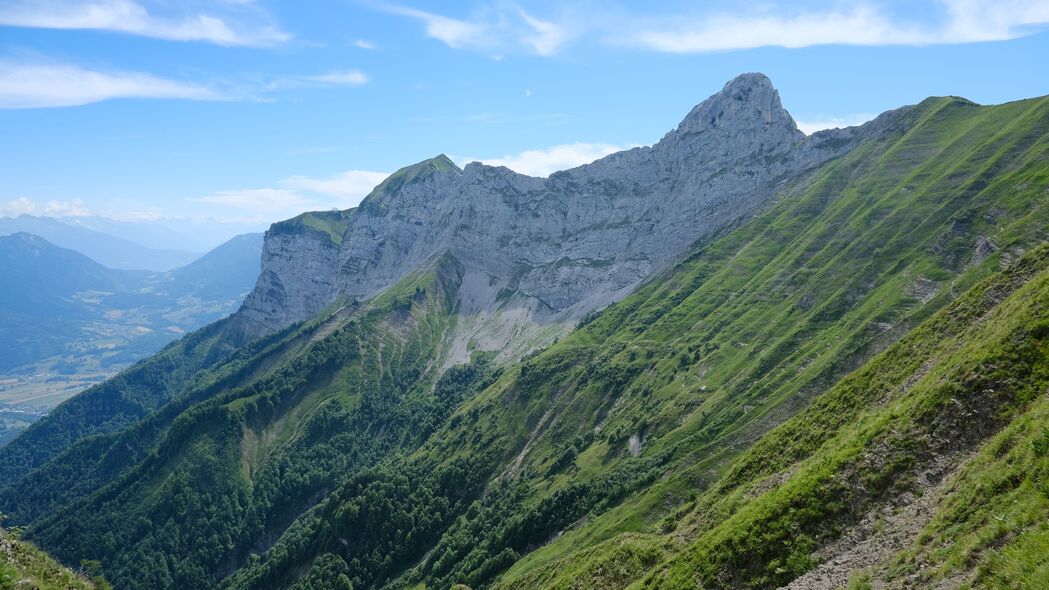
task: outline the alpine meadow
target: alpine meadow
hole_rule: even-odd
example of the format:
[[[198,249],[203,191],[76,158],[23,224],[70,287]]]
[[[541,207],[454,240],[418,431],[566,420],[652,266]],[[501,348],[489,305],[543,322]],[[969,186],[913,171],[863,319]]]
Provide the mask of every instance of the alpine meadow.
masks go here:
[[[157,194],[188,194],[209,177],[234,178],[241,164],[189,153],[211,125],[239,127],[247,137],[203,140],[275,169],[273,186],[179,198],[196,212],[119,215],[91,201],[93,174],[83,170],[85,201],[0,204],[12,234],[0,240],[0,368],[0,461],[0,589],[436,590],[1049,588],[1049,96],[982,104],[957,96],[934,96],[847,124],[811,129],[791,116],[769,75],[736,74],[654,143],[582,144],[481,162],[443,153],[379,176],[361,169],[330,177],[284,174],[282,162],[372,157],[339,149],[264,153],[249,119],[204,119],[204,112],[249,113],[291,108],[302,127],[327,108],[324,92],[380,93],[383,78],[358,72],[183,82],[130,72],[92,72],[93,93],[118,79],[112,98],[59,98],[68,72],[23,52],[0,58],[0,117],[14,125],[70,112],[61,133],[78,134],[82,115],[99,134],[106,109],[123,109],[150,138],[166,137],[164,165],[180,169]],[[460,18],[393,4],[342,7],[375,26],[315,46],[303,36],[307,13],[265,2],[176,8],[149,2],[61,2],[51,7],[18,2],[0,10],[0,27],[22,48],[68,35],[110,40],[116,46],[182,46],[187,74],[221,54],[248,71],[259,52],[282,64],[339,51],[417,73],[434,66],[424,49],[392,40],[427,33],[417,43],[457,58],[464,86],[507,83],[496,70],[535,77],[543,63],[558,71],[608,53],[628,83],[670,67],[691,77],[712,75],[688,62],[770,64],[775,69],[835,68],[834,52],[905,61],[1049,45],[1045,2],[946,3],[952,24],[934,32],[876,3],[860,12],[817,6],[689,15],[712,24],[673,24],[626,3],[591,21],[532,4],[486,4]],[[491,143],[585,127],[578,119],[507,113],[445,122],[442,87],[431,81],[354,106],[346,120],[378,119],[399,108],[409,124],[375,140],[410,154],[432,129],[485,124]],[[45,98],[28,98],[27,68],[53,68]],[[854,91],[830,78],[807,79],[834,102]],[[598,152],[539,171],[526,162],[592,149]],[[124,55],[141,69],[179,54]],[[492,153],[478,136],[447,153]],[[519,101],[548,101],[537,78]],[[583,91],[568,76],[559,107]],[[124,147],[127,167],[152,157]],[[965,76],[990,76],[981,56]],[[246,208],[240,214],[203,213],[218,206]],[[636,123],[603,116],[602,129]],[[1045,91],[1045,71],[1026,72]],[[1010,34],[991,40],[993,20]]]

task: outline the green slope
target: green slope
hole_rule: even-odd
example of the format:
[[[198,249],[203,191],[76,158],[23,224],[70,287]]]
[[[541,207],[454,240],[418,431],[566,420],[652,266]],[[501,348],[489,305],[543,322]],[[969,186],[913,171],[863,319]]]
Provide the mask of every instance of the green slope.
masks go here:
[[[28,589],[41,590],[92,590],[109,588],[108,584],[100,577],[96,576],[91,579],[81,573],[75,572],[59,564],[46,554],[30,544],[19,540],[7,531],[0,529],[0,590]]]
[[[1046,341],[1049,312],[1049,249],[1040,248],[1001,276],[979,286],[819,399],[805,412],[763,438],[734,465],[724,479],[699,501],[697,510],[686,518],[681,529],[698,538],[673,559],[666,574],[645,582],[647,587],[691,587],[697,577],[706,584],[764,587],[785,583],[811,566],[811,550],[865,514],[873,503],[895,501],[903,492],[921,489],[920,479],[942,476],[969,451],[1016,417],[1024,415],[1037,399],[1041,406],[1049,379],[1049,349]],[[977,510],[988,514],[995,489]],[[1042,521],[1046,515],[1044,502],[1035,502]],[[763,492],[761,482],[777,484]]]
[[[775,585],[817,565],[812,552],[861,518],[869,508],[902,491],[894,477],[924,467],[924,456],[904,454],[928,432],[904,429],[901,441],[889,438],[880,464],[856,462],[892,425],[933,426],[955,406],[939,388],[908,382],[917,359],[935,360],[935,374],[954,384],[952,366],[982,362],[976,343],[993,343],[1000,362],[1037,339],[1016,325],[1042,312],[1022,297],[986,308],[1002,317],[988,325],[952,314],[978,304],[981,290],[942,310],[1002,267],[1009,292],[1044,295],[1038,251],[1018,264],[1021,254],[1045,238],[1049,208],[1049,99],[987,107],[947,97],[929,100],[893,118],[891,132],[784,186],[768,209],[737,229],[695,247],[693,255],[550,347],[510,367],[495,369],[483,359],[441,374],[447,336],[455,326],[459,263],[446,257],[361,307],[335,305],[316,319],[226,356],[189,362],[155,399],[117,423],[69,424],[76,434],[101,433],[34,454],[26,442],[17,455],[0,454],[14,482],[0,494],[0,505],[30,525],[29,536],[68,563],[97,558],[117,587],[340,588],[487,586],[523,587],[654,586],[702,577],[708,585]],[[1013,389],[963,445],[970,451],[1013,419],[1034,409],[1028,390]],[[938,543],[962,513],[893,566],[871,574],[905,576],[918,560],[946,564],[969,559]],[[902,418],[847,393],[865,375],[881,384],[904,383]],[[986,571],[1034,576],[1032,553],[1044,537],[1019,535]],[[851,489],[820,486],[857,464],[872,478],[851,503],[825,501]],[[931,344],[890,367],[887,352],[866,369],[840,381],[921,324],[909,340]],[[153,378],[146,372],[110,386],[116,400]],[[782,543],[797,523],[806,537]],[[667,578],[644,578],[653,568]]]
[[[719,481],[678,513],[679,522],[665,535],[626,535],[585,551],[574,552],[531,573],[502,580],[502,586],[519,588],[636,587],[656,588],[777,587],[816,566],[815,549],[828,544],[871,513],[887,521],[942,482],[945,489],[931,501],[932,517],[914,527],[907,549],[887,553],[873,565],[851,572],[855,581],[872,578],[892,586],[918,583],[929,587],[951,575],[990,587],[1036,587],[1049,576],[1049,555],[1043,551],[1049,512],[1049,397],[1049,247],[1040,247],[1003,273],[984,282],[817,399],[804,412],[767,434],[731,465]],[[876,528],[866,537],[888,536]]]
[[[459,279],[457,262],[447,257],[362,308],[350,306],[335,311],[325,320],[297,329],[275,344],[279,358],[243,377],[239,384],[202,395],[207,401],[187,405],[180,399],[172,402],[180,411],[164,409],[145,420],[149,427],[130,429],[138,441],[154,441],[155,447],[137,462],[123,463],[114,479],[58,513],[38,520],[30,534],[60,557],[73,562],[87,552],[104,563],[107,574],[118,587],[207,587],[214,572],[239,565],[254,547],[265,546],[339,480],[423,439],[459,395],[457,384],[434,388],[437,364],[435,344],[443,341],[452,317],[450,310]],[[465,373],[462,386],[486,374],[482,369],[448,372],[443,382]],[[121,453],[127,434],[108,444],[108,454]]]
[[[595,391],[627,391],[613,402],[622,407],[620,425],[610,416],[601,427],[618,445],[630,433],[650,439],[645,456],[669,451],[675,455],[666,477],[605,515],[593,515],[514,567],[519,574],[622,531],[650,531],[673,526],[677,507],[715,481],[733,457],[842,376],[1029,245],[1045,239],[1049,181],[1047,100],[1043,99],[982,108],[956,99],[928,100],[910,114],[917,120],[901,136],[879,144],[868,144],[791,187],[770,210],[746,226],[700,251],[685,271],[610,309],[588,329],[606,341],[607,357],[595,357],[602,368],[642,366],[647,370],[626,387],[603,382]],[[591,477],[588,468],[608,451],[599,447],[579,454],[580,478]]]
[[[45,419],[36,423],[21,436],[0,450],[0,481],[11,483],[49,462],[76,442],[93,435],[116,432],[128,427],[168,401],[198,377],[198,371],[225,361],[238,341],[234,321],[223,320],[202,329],[170,345],[155,355],[141,362],[114,378],[91,388],[62,404]]]
[[[513,563],[510,581],[563,556],[627,531],[647,531],[673,525],[675,510],[716,478],[734,456],[813,397],[1045,234],[1049,104],[1045,99],[989,108],[954,99],[937,99],[919,105],[891,139],[866,146],[791,186],[768,212],[722,239],[702,247],[682,267],[607,311],[542,354],[524,362],[463,407],[408,463],[407,473],[430,474],[465,460],[487,483],[470,491],[487,495],[466,509],[421,562],[401,579],[407,585],[420,578],[439,588],[456,581],[483,587]],[[348,552],[339,546],[355,523],[341,521],[343,502],[368,510],[365,491],[355,488],[335,493],[273,550],[229,581],[230,587],[258,587],[289,582],[288,574],[320,554],[344,555],[354,586],[372,587],[383,580],[357,556],[397,544],[383,540]],[[384,511],[412,519],[413,499],[377,496]],[[440,479],[428,475],[409,480],[409,486],[440,496]],[[392,558],[403,563],[423,556],[408,550]]]

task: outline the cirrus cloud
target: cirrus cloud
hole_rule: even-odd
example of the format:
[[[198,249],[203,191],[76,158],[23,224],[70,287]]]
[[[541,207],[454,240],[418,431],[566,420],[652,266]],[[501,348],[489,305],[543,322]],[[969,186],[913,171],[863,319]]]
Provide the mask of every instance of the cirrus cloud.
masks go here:
[[[531,176],[545,177],[555,172],[587,164],[613,153],[634,147],[634,145],[618,145],[599,143],[576,142],[576,143],[558,145],[542,149],[525,150],[519,153],[490,158],[456,158],[462,163],[475,161],[494,166],[504,166],[519,173]]]
[[[1009,40],[1032,33],[1031,26],[1049,24],[1049,3],[1044,0],[940,0],[932,12],[941,12],[940,18],[922,22],[887,13],[877,5],[863,2],[848,9],[814,10],[793,10],[789,6],[763,5],[759,11],[709,14],[656,18],[614,36],[609,43],[633,45],[663,52],[680,53],[696,53],[739,50],[770,46],[797,48],[821,45],[849,45],[872,46],[955,44]]]
[[[271,220],[291,217],[305,211],[316,210],[345,209],[356,206],[372,189],[390,174],[384,172],[349,170],[332,176],[317,178],[299,175],[281,179],[276,187],[229,190],[218,191],[210,195],[187,199],[193,202],[209,204],[262,215]]]
[[[34,56],[29,60],[0,59],[0,109],[17,109],[78,106],[114,99],[130,98],[143,99],[174,99],[204,101],[253,101],[272,100],[266,96],[274,92],[313,87],[328,88],[365,85],[369,82],[369,76],[357,69],[336,70],[321,74],[275,78],[267,82],[252,81],[238,84],[226,80],[221,84],[184,81],[165,78],[147,72],[93,69],[74,64],[53,62]]]
[[[118,98],[180,99],[197,100],[222,100],[223,96],[210,88],[197,84],[167,79],[139,72],[93,70],[66,64],[25,64],[0,61],[0,109],[12,109],[77,106]]]
[[[302,77],[303,80],[324,84],[335,85],[343,85],[356,86],[366,84],[369,80],[368,76],[359,70],[341,70],[339,71],[334,71],[319,75]]]
[[[416,19],[424,23],[427,36],[440,41],[452,48],[464,48],[487,52],[497,59],[501,59],[504,52],[523,51],[542,56],[551,56],[559,52],[574,36],[573,29],[563,22],[556,22],[537,18],[512,2],[503,1],[486,7],[468,19],[458,19],[405,6],[388,4],[381,7],[389,13]]]
[[[607,46],[630,47],[670,53],[694,53],[736,51],[769,46],[795,48],[825,45],[855,45],[868,46],[957,44],[1016,39],[1049,26],[1049,2],[1042,0],[932,0],[893,6],[872,0],[849,3],[832,3],[830,7],[804,7],[788,2],[739,3],[730,10],[710,10],[705,3],[694,3],[691,8],[677,13],[656,9],[641,13],[613,3],[605,4],[600,14],[563,7],[557,16],[547,20],[536,18],[510,0],[493,0],[482,5],[467,17],[456,18],[401,5],[379,5],[380,10],[422,21],[427,35],[453,48],[488,52],[497,60],[514,51],[544,56],[558,55],[573,39],[591,39]]]
[[[100,0],[86,1],[58,0],[10,0],[0,7],[0,25],[35,28],[97,30],[123,33],[174,41],[196,41],[228,46],[266,46],[289,41],[291,35],[268,23],[258,10],[247,5],[229,4],[226,9],[235,8],[235,14],[224,16],[199,12],[162,17],[154,14],[141,4],[132,0]],[[246,15],[248,22],[241,22]]]
[[[860,125],[875,118],[876,115],[868,114],[857,114],[853,115],[840,117],[823,117],[795,121],[798,128],[808,136],[818,131],[828,129],[850,127]]]

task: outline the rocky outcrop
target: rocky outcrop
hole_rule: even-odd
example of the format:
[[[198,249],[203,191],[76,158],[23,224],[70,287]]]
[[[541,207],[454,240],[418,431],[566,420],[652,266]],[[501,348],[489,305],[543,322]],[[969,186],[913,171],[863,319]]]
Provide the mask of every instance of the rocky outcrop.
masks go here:
[[[251,319],[260,332],[275,331],[297,321],[311,317],[332,301],[333,286],[341,236],[328,230],[329,226],[344,228],[346,213],[341,212],[305,213],[290,220],[274,224],[266,233],[262,254],[262,268],[256,286],[246,299],[240,313]]]
[[[885,118],[857,128],[804,135],[781,104],[778,93],[764,74],[744,74],[729,82],[722,91],[695,107],[678,126],[654,145],[616,153],[588,165],[556,173],[546,179],[524,176],[508,169],[473,163],[460,170],[445,155],[402,169],[378,186],[357,208],[343,213],[345,226],[338,236],[302,225],[301,236],[278,224],[268,233],[261,278],[241,313],[267,331],[307,318],[339,298],[367,298],[433,258],[451,252],[474,277],[472,292],[464,294],[460,312],[496,318],[513,309],[512,333],[523,325],[565,322],[626,295],[652,273],[663,268],[701,238],[752,213],[775,194],[778,187],[800,173],[848,151],[860,141],[886,127]],[[507,346],[504,338],[493,338],[491,347]]]

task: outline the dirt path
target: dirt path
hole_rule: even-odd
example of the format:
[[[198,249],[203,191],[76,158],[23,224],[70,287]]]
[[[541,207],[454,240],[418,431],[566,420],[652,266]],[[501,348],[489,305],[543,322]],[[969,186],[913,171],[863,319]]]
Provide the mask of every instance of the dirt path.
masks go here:
[[[943,456],[917,478],[920,495],[907,492],[887,503],[880,504],[871,510],[861,522],[854,526],[838,539],[819,550],[815,557],[823,561],[820,565],[787,585],[782,590],[828,590],[845,588],[853,574],[861,570],[871,575],[871,588],[877,590],[889,587],[883,582],[889,561],[899,552],[910,546],[933,516],[951,481],[974,454]],[[899,586],[910,587],[904,580]]]

